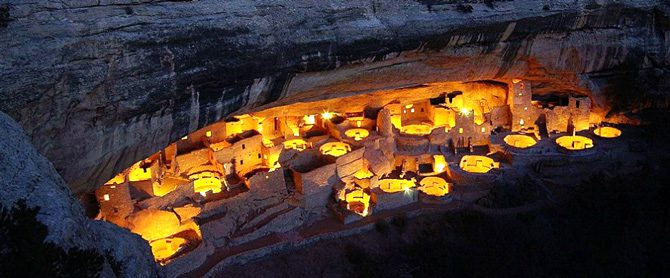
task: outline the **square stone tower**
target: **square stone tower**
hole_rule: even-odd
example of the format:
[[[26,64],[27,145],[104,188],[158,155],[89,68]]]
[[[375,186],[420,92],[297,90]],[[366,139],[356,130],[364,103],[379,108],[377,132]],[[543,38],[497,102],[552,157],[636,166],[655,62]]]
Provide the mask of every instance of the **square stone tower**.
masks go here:
[[[531,102],[532,97],[531,84],[529,81],[514,79],[510,85],[509,94],[512,94],[509,98],[512,117],[512,131],[518,131],[524,129],[535,127],[535,122],[538,117],[538,112]]]

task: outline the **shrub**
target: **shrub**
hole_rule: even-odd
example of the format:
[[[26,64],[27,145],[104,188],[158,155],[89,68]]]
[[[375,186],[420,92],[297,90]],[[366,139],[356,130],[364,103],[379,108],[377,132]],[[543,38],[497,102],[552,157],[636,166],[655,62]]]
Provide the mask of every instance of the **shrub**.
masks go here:
[[[66,250],[50,242],[45,242],[48,232],[47,227],[36,219],[39,208],[28,208],[23,199],[9,210],[4,208],[0,208],[0,272],[5,277],[14,275],[22,277],[98,277],[105,259],[94,250],[84,250],[77,248]]]

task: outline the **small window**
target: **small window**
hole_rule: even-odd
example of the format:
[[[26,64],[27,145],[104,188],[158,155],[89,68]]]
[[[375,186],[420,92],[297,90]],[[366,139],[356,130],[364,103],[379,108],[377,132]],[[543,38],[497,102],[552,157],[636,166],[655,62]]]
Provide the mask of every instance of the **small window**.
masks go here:
[[[258,152],[258,158],[260,159],[262,157],[260,152],[259,154]]]
[[[458,131],[459,134],[462,134],[464,132],[463,129],[464,128],[459,128]]]
[[[485,127],[482,127],[481,130],[482,133],[485,133],[486,131]]]
[[[103,198],[105,201],[109,201],[110,199],[109,194],[105,194],[104,193]]]
[[[580,108],[580,102],[578,99],[576,102],[576,108]]]
[[[246,148],[245,144],[242,144],[242,149],[245,149]]]
[[[413,109],[412,107],[410,110],[411,113],[414,113],[415,111],[414,107]]]
[[[212,136],[212,132],[210,131],[206,131],[206,137],[211,137]]]
[[[424,108],[420,108],[422,109],[419,111],[424,112]]]
[[[240,165],[243,165],[243,160],[240,160]]]

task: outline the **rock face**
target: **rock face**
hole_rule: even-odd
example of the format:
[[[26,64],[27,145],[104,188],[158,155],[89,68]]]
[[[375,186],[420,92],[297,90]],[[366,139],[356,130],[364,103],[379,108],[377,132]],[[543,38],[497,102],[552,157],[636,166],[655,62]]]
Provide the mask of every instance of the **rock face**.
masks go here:
[[[64,182],[50,163],[33,148],[28,139],[23,133],[19,125],[6,115],[0,112],[0,131],[5,137],[0,142],[0,197],[0,204],[5,207],[12,207],[19,199],[25,199],[28,207],[40,207],[37,219],[48,227],[49,233],[46,240],[67,249],[74,247],[97,250],[101,254],[108,254],[121,264],[125,277],[149,277],[156,276],[156,267],[148,244],[138,236],[114,225],[101,221],[95,221],[87,219],[78,200],[74,198]],[[102,276],[107,277],[114,275],[108,266]]]
[[[609,109],[606,92],[617,73],[651,69],[656,85],[666,86],[670,36],[666,0],[566,0],[546,1],[528,0],[496,1],[486,4],[477,1],[281,0],[184,1],[142,0],[83,0],[41,1],[5,0],[0,5],[0,48],[3,52],[0,62],[0,109],[18,121],[39,151],[51,161],[75,193],[90,191],[133,163],[188,133],[233,113],[295,102],[368,92],[372,90],[410,87],[432,82],[487,80],[508,81],[512,78],[522,77],[533,82],[533,92],[544,93],[563,92],[590,96],[602,117]]]

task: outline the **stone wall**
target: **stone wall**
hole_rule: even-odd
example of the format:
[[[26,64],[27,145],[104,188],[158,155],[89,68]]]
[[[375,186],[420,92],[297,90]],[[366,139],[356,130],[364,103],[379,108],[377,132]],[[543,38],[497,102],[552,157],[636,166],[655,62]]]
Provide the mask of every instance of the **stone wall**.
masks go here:
[[[137,235],[112,224],[88,219],[85,215],[81,205],[49,162],[34,149],[22,131],[19,125],[6,115],[0,112],[0,131],[5,137],[0,142],[0,206],[7,208],[12,207],[20,200],[25,200],[27,206],[39,209],[37,220],[47,226],[48,230],[46,241],[51,242],[67,250],[74,247],[95,250],[102,255],[108,254],[121,264],[125,277],[157,277],[157,267],[153,260],[149,245]],[[102,277],[114,277],[108,264],[103,270]]]
[[[187,134],[236,112],[245,112],[279,105],[418,86],[435,82],[489,80],[506,81],[521,77],[537,84],[537,93],[574,92],[589,96],[601,117],[609,110],[604,88],[619,76],[621,61],[634,61],[635,69],[658,69],[659,85],[667,79],[669,29],[667,1],[657,0],[600,1],[601,5],[593,6],[591,0],[563,0],[549,1],[521,0],[499,2],[492,8],[480,2],[468,14],[458,10],[456,4],[443,4],[437,9],[420,1],[333,0],[131,1],[36,1],[8,0],[3,3],[7,8],[0,23],[0,47],[3,51],[0,73],[0,109],[18,121],[40,153],[47,157],[76,193],[91,191],[125,168]]]

